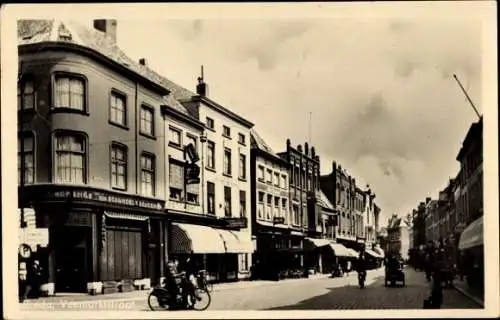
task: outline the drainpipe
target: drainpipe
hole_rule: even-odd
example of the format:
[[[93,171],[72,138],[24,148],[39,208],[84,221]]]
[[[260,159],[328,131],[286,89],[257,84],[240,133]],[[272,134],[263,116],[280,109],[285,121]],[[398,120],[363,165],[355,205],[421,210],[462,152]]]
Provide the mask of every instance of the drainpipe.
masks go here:
[[[138,107],[138,84],[136,80],[135,85],[135,103],[134,124],[135,122],[134,129],[134,135],[135,147],[134,145],[135,153],[135,190],[136,194],[139,194],[139,188],[140,180],[138,166],[139,166],[138,161],[138,151],[139,153],[138,146],[138,114],[139,116]]]

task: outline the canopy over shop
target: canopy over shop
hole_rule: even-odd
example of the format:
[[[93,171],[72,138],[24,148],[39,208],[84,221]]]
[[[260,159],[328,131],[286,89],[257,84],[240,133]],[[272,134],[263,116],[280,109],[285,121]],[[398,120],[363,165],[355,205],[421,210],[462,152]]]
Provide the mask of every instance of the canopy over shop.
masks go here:
[[[483,245],[483,217],[481,217],[471,223],[462,233],[460,237],[459,244],[458,246],[460,250],[464,250]]]

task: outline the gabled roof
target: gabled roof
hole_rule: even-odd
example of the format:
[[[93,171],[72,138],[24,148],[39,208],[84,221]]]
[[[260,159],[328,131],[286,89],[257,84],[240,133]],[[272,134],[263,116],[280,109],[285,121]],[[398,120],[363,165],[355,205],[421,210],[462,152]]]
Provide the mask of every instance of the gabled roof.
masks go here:
[[[250,129],[250,134],[251,148],[256,148],[271,154],[277,156],[277,155],[274,151],[264,140],[257,132],[255,129]]]
[[[177,97],[182,98],[187,98],[196,95],[174,83],[170,80],[160,75],[153,70],[137,62],[129,57],[109,38],[103,33],[95,29],[86,27],[74,21],[58,20],[18,20],[18,46],[48,42],[70,43],[91,49],[111,60],[125,67],[139,75],[147,79],[168,89],[172,94],[165,96],[165,103],[178,111],[187,115],[192,116],[184,106],[178,101]],[[59,38],[62,35],[71,35],[63,39]]]

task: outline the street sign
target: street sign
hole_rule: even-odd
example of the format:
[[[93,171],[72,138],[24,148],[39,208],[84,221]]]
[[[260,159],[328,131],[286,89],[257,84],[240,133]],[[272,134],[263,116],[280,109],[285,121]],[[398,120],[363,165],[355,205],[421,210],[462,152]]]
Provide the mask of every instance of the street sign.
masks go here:
[[[196,184],[200,183],[200,177],[199,179],[200,171],[200,167],[197,165],[193,163],[187,163],[185,167],[185,174],[186,184]]]
[[[199,157],[199,156],[193,144],[191,143],[189,143],[189,144],[185,146],[185,150],[186,154],[190,160],[191,163],[195,163],[200,160]]]
[[[32,246],[40,245],[40,246],[44,247],[48,245],[49,241],[49,232],[47,228],[24,228],[20,229],[20,243],[26,244]]]
[[[19,256],[25,259],[29,259],[31,255],[32,251],[30,246],[26,244],[22,243],[19,247],[18,250]]]

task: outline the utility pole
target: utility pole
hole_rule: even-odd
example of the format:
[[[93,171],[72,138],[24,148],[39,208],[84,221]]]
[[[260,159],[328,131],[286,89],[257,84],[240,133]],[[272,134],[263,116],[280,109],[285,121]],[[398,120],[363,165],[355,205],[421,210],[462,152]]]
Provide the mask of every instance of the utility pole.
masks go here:
[[[456,75],[457,74],[453,74],[453,76],[456,81],[460,87],[462,91],[466,97],[468,101],[474,110],[479,119],[481,119],[481,116],[475,106],[470,97],[466,91]]]

